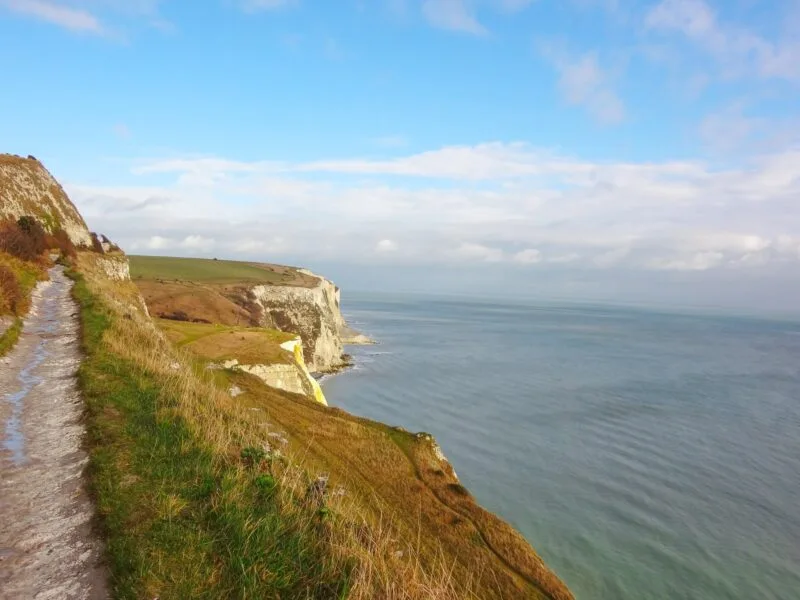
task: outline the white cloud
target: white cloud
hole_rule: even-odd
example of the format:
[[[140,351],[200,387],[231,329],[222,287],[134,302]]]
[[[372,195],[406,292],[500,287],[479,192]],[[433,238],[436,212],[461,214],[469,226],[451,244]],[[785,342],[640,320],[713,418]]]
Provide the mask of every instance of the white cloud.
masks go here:
[[[699,252],[684,258],[656,261],[651,264],[653,268],[666,270],[689,271],[704,271],[719,266],[725,258],[723,253],[715,251],[709,251],[707,252]]]
[[[800,115],[779,116],[754,113],[751,104],[743,100],[738,100],[707,115],[699,124],[698,131],[701,140],[710,148],[719,152],[733,152],[742,151],[750,155],[779,148],[790,147],[800,142]]]
[[[383,239],[376,244],[375,251],[379,253],[390,253],[398,251],[398,244],[392,240],[388,239]]]
[[[602,123],[612,124],[621,122],[625,116],[625,106],[613,88],[613,78],[599,65],[597,53],[589,52],[576,56],[572,56],[557,47],[545,45],[542,53],[553,64],[559,75],[558,88],[569,104],[585,107],[596,120]]]
[[[788,36],[780,38],[766,38],[746,28],[721,22],[712,8],[705,0],[662,0],[650,10],[645,19],[645,26],[652,30],[680,33],[711,54],[723,67],[727,76],[755,75],[764,78],[777,78],[800,82],[800,38]]]
[[[476,243],[464,242],[457,247],[450,253],[455,259],[471,262],[498,262],[503,260],[504,256],[502,249],[489,247],[481,244]]]
[[[601,268],[607,268],[615,266],[621,263],[631,252],[631,248],[627,246],[624,245],[605,251],[595,255],[592,259],[593,264]]]
[[[341,159],[294,163],[274,161],[245,162],[213,157],[176,158],[136,161],[132,170],[143,185],[112,189],[70,184],[68,190],[91,225],[126,246],[168,251],[214,252],[218,256],[367,262],[391,256],[408,264],[495,263],[537,264],[539,269],[605,269],[700,270],[796,264],[800,258],[800,216],[795,203],[800,194],[800,149],[762,155],[745,164],[714,168],[697,161],[647,163],[599,162],[564,156],[523,144],[488,143],[470,147],[444,148],[389,160]],[[370,231],[381,231],[379,239],[364,234]],[[391,175],[391,185],[381,180],[384,174]]]
[[[200,235],[188,235],[179,243],[180,247],[190,250],[197,250],[207,252],[214,248],[215,244],[215,240],[212,238],[207,238]]]
[[[145,247],[151,250],[158,250],[170,248],[174,245],[172,241],[165,237],[155,235],[157,236],[152,236],[145,242],[144,247]]]
[[[44,0],[0,0],[0,5],[14,12],[42,20],[75,32],[99,35],[105,35],[109,32],[98,17],[88,11],[61,3]]]
[[[175,29],[174,25],[163,18],[158,11],[161,0],[0,0],[0,7],[22,15],[41,20],[73,32],[100,36],[115,41],[126,41],[125,28],[133,23],[142,23],[165,32],[171,32]]]
[[[487,33],[483,25],[479,23],[474,13],[465,0],[423,0],[422,11],[426,19],[434,26],[445,29],[480,35]]]
[[[547,259],[547,263],[560,264],[564,264],[573,263],[580,260],[581,256],[576,253],[571,253],[549,257]]]
[[[522,264],[536,264],[542,262],[542,255],[540,251],[536,249],[525,249],[514,254],[512,258],[513,261]]]
[[[434,27],[476,35],[486,35],[489,31],[479,20],[477,14],[478,8],[484,8],[507,14],[519,12],[532,4],[534,0],[421,0],[421,11],[426,20]],[[389,4],[395,12],[404,12],[405,3],[394,0]]]

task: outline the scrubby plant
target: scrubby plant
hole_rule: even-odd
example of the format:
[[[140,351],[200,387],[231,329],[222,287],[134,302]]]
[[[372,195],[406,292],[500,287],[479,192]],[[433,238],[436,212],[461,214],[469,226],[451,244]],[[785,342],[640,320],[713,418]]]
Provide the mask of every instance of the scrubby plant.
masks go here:
[[[16,275],[12,269],[6,265],[0,264],[0,315],[5,314],[11,314],[16,315],[22,303],[24,296],[23,292]]]
[[[22,216],[16,222],[7,220],[0,223],[0,250],[24,261],[31,262],[40,261],[47,250],[58,249],[63,256],[72,258],[76,256],[75,247],[67,234],[60,228],[54,229],[49,235],[40,222],[36,218],[29,216]]]
[[[38,247],[34,238],[26,233],[18,224],[12,221],[6,221],[0,224],[0,251],[4,252],[25,261],[33,262],[39,259],[44,246]]]
[[[256,447],[251,446],[244,448],[241,452],[241,458],[245,465],[252,467],[257,466],[266,459],[267,455],[266,450]]]
[[[47,247],[47,233],[41,223],[35,218],[31,216],[23,216],[18,219],[17,224],[20,230],[28,236],[39,253],[43,252]]]
[[[67,258],[72,260],[76,258],[77,254],[76,248],[66,232],[62,229],[58,229],[48,238],[48,247],[54,249],[58,249],[62,257]]]

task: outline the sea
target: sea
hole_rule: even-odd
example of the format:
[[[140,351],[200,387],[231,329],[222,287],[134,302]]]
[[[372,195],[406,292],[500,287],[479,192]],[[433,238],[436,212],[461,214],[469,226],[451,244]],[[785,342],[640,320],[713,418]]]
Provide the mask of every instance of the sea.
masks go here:
[[[376,346],[348,347],[357,366],[322,382],[329,403],[361,416],[434,434],[461,479],[482,505],[517,527],[580,600],[800,600],[800,321],[608,306],[487,301],[408,295],[350,294],[342,306],[351,324],[381,342]]]

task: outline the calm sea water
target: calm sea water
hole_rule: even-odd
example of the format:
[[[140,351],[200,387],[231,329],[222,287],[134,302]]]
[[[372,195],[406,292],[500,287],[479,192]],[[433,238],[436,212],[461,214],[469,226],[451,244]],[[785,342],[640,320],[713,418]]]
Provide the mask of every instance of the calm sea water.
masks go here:
[[[345,311],[354,324],[381,341],[380,346],[352,348],[358,368],[324,381],[328,402],[360,415],[434,434],[461,478],[482,504],[518,527],[581,600],[800,600],[800,323],[737,318],[663,314],[601,307],[527,306],[436,300],[420,297],[347,297]]]

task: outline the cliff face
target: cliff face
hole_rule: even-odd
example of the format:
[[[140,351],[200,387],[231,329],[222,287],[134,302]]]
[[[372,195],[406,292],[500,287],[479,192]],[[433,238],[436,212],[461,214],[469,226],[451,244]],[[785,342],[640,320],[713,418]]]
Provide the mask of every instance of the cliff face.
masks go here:
[[[312,376],[305,364],[301,339],[299,337],[281,344],[281,348],[292,355],[294,361],[289,363],[261,364],[248,365],[244,364],[239,364],[238,360],[226,362],[223,366],[245,372],[257,377],[267,385],[282,390],[303,395],[327,407],[327,401],[319,384]]]
[[[250,289],[250,297],[260,310],[260,326],[277,329],[281,331],[297,333],[303,341],[303,352],[307,366],[311,371],[322,372],[332,370],[344,366],[342,336],[346,329],[346,325],[340,311],[340,291],[333,283],[308,271],[300,271],[317,279],[317,284],[312,287],[265,285],[256,286]]]
[[[7,154],[0,154],[0,219],[16,219],[22,216],[35,216],[49,232],[61,227],[76,246],[91,246],[90,234],[85,222],[61,186],[40,162],[33,158],[24,158]]]

